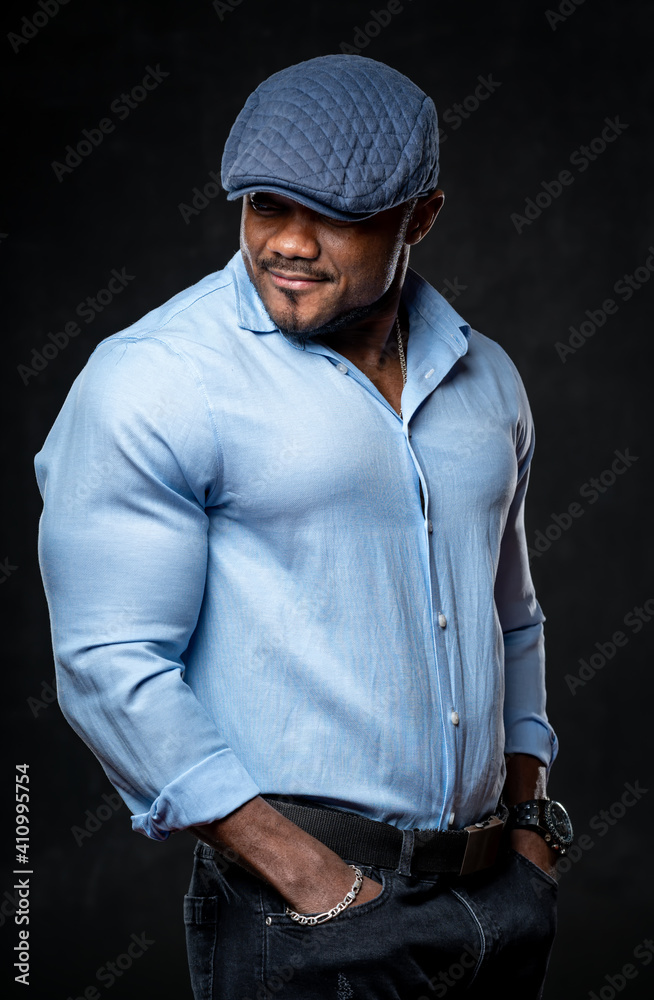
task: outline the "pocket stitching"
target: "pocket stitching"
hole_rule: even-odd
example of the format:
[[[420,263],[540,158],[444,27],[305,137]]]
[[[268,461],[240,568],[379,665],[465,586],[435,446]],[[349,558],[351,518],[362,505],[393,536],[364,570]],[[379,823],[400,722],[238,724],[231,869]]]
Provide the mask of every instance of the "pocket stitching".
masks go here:
[[[201,896],[185,894],[184,899],[184,923],[193,926],[205,926],[216,925],[218,922],[218,896],[214,895],[210,896]],[[206,914],[202,911],[208,911]]]

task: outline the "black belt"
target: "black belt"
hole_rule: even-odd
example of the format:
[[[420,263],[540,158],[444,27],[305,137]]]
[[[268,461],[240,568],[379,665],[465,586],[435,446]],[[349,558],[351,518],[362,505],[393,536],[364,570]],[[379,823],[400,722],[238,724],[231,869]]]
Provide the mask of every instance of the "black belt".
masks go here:
[[[343,810],[315,804],[308,806],[291,797],[264,795],[264,799],[283,815],[343,858],[361,863],[400,871],[404,874],[469,874],[491,866],[496,860],[508,812],[503,805],[487,819],[458,831],[419,830],[403,831],[387,823],[376,821]]]

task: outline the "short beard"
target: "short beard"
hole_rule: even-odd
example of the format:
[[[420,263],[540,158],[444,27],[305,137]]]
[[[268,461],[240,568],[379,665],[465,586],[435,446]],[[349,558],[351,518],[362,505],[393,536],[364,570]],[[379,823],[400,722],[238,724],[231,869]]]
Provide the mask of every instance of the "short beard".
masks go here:
[[[289,326],[277,325],[281,333],[290,338],[303,347],[308,343],[332,334],[338,333],[367,319],[382,311],[393,293],[390,287],[379,299],[369,305],[356,307],[339,314],[317,327],[307,330],[300,330],[293,324]],[[291,301],[295,301],[295,293],[289,290],[284,292]]]

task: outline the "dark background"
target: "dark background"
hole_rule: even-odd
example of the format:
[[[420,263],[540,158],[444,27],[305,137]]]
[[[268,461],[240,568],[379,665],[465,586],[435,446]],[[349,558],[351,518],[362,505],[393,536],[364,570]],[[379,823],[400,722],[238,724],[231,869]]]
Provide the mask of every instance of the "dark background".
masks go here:
[[[654,933],[651,824],[654,789],[628,807],[618,805],[628,783],[651,789],[652,615],[644,615],[638,631],[623,618],[654,596],[651,574],[651,281],[623,298],[613,290],[617,280],[645,266],[654,244],[651,196],[652,148],[646,96],[652,92],[653,5],[642,1],[562,3],[570,15],[551,25],[541,3],[405,3],[361,52],[409,74],[434,100],[441,114],[475,92],[480,77],[495,80],[493,93],[460,123],[444,120],[441,183],[448,201],[433,233],[413,254],[412,264],[438,288],[459,287],[454,305],[471,324],[501,343],[515,360],[527,386],[539,436],[528,505],[529,544],[542,539],[531,563],[541,603],[548,617],[549,711],[562,743],[550,791],[569,806],[581,842],[560,888],[560,925],[545,997],[613,996],[606,979],[631,962],[637,977],[623,981],[625,998],[652,996],[654,974],[633,951]],[[90,836],[79,836],[112,790],[96,761],[51,703],[53,670],[46,608],[35,556],[40,499],[31,466],[74,378],[97,343],[226,261],[237,248],[239,208],[218,195],[186,223],[179,209],[219,166],[222,148],[232,122],[251,90],[267,75],[293,62],[338,50],[370,21],[371,1],[350,3],[245,1],[216,10],[208,0],[175,4],[71,1],[14,52],[10,40],[41,7],[27,0],[6,12],[3,37],[7,105],[5,207],[1,244],[5,285],[3,424],[6,431],[2,589],[7,750],[2,763],[2,983],[14,987],[11,951],[18,938],[12,912],[14,764],[29,762],[31,781],[31,998],[76,998],[97,981],[96,972],[143,932],[153,943],[110,989],[122,1000],[189,997],[180,906],[190,872],[192,839],[180,833],[161,846],[131,833],[127,808],[104,809]],[[124,268],[134,279],[38,372],[34,366],[49,337],[75,318],[76,305],[106,286],[112,270]],[[51,166],[107,115],[116,128],[60,182]],[[510,217],[567,168],[574,180],[520,233]],[[619,306],[564,363],[555,349],[609,297]],[[158,65],[168,76],[122,121],[109,106]],[[574,151],[590,143],[615,116],[627,126],[583,172],[569,162]],[[619,629],[627,639],[585,683],[571,690],[569,679]],[[617,450],[637,457],[592,503],[584,485],[610,468]],[[553,519],[577,501],[583,514],[558,530]],[[597,817],[614,806],[609,826]]]

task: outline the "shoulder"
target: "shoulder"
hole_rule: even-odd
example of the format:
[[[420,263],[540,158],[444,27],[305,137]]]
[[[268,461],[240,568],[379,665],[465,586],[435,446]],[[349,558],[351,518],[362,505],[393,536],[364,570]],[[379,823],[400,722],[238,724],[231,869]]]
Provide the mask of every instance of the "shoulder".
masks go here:
[[[523,381],[515,364],[505,349],[496,341],[474,329],[470,328],[470,350],[477,353],[483,360],[486,365],[511,388],[518,392],[521,396],[526,395]]]
[[[75,383],[78,388],[99,393],[100,397],[107,392],[135,401],[151,399],[153,395],[167,389],[179,396],[185,388],[201,388],[207,352],[213,354],[229,348],[230,334],[236,322],[234,284],[231,268],[228,264],[224,269],[210,274],[150,311],[134,323],[102,340],[93,351]]]
[[[199,281],[176,294],[159,306],[155,307],[134,323],[102,341],[95,350],[117,343],[157,340],[168,343],[173,347],[175,341],[192,343],[202,344],[210,334],[214,337],[222,325],[219,320],[229,318],[233,312],[234,300],[234,281],[233,272],[229,264],[225,268],[204,277]]]

